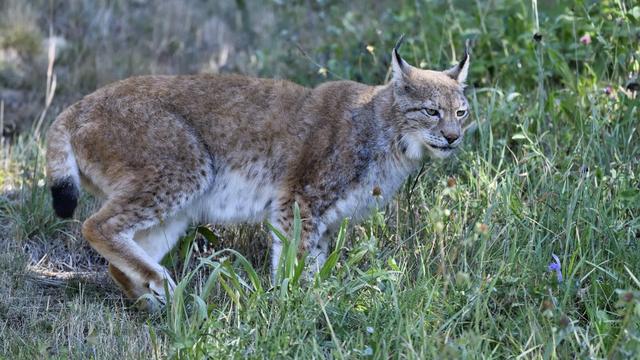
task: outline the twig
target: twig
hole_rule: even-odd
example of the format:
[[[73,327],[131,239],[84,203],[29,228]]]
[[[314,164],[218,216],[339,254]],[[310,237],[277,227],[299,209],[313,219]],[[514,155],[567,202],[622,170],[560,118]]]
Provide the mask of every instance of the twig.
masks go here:
[[[340,359],[344,359],[344,355],[341,348],[342,348],[341,344],[339,340],[336,336],[333,328],[330,321],[327,313],[326,312],[325,307],[322,301],[322,300],[318,294],[316,294],[316,296],[324,316],[326,321],[329,328],[332,339],[336,345]]]
[[[50,25],[49,37],[48,58],[47,74],[45,96],[45,105],[43,110],[41,113],[34,130],[34,134],[37,140],[39,140],[41,127],[54,96],[57,82],[55,73],[53,72],[53,68],[55,60],[56,51],[55,46],[55,42],[53,38],[53,31]]]
[[[3,152],[4,150],[4,100],[0,100],[0,150],[1,148]]]
[[[292,42],[296,47],[302,54],[305,58],[319,69],[325,69],[327,73],[331,74],[332,76],[341,80],[349,80],[344,78],[329,70],[327,67],[320,64],[310,57],[300,44],[296,42]]]

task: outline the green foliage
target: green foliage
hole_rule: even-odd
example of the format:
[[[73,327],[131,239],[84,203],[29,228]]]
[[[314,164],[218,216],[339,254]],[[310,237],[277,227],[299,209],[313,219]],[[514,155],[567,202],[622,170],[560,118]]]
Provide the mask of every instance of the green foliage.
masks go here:
[[[69,34],[70,49],[59,60],[57,69],[75,69],[59,76],[60,95],[79,96],[106,82],[135,73],[212,71],[204,65],[210,60],[198,42],[199,24],[214,13],[236,20],[231,26],[237,34],[235,56],[223,69],[293,80],[311,86],[327,80],[348,79],[381,84],[388,75],[389,52],[400,34],[407,34],[402,56],[418,67],[441,69],[453,65],[466,38],[474,40],[468,91],[475,132],[467,134],[464,151],[448,162],[427,162],[422,176],[409,180],[399,195],[361,224],[343,224],[326,263],[312,281],[304,282],[305,255],[298,252],[301,220],[297,211],[291,238],[279,233],[284,248],[275,280],[264,271],[255,270],[248,253],[218,248],[230,246],[208,227],[199,227],[187,238],[204,237],[217,251],[197,259],[188,240],[176,252],[174,259],[185,259],[177,289],[163,314],[149,324],[152,352],[178,357],[321,358],[634,358],[640,355],[640,250],[640,198],[638,120],[637,76],[640,71],[638,40],[640,7],[629,1],[522,2],[514,1],[418,1],[345,2],[319,1],[257,3],[241,1],[190,12],[196,4],[165,2],[151,13],[165,28],[136,5],[122,2],[83,2],[75,9],[59,9],[83,30],[95,13],[110,14],[120,21],[95,20],[103,30]],[[54,222],[44,189],[37,186],[42,173],[41,141],[25,136],[16,140],[0,172],[3,181],[18,191],[3,197],[2,218],[12,222],[11,240],[53,237],[76,224]],[[39,347],[52,346],[39,331],[25,326],[36,334],[33,341],[18,332],[9,334],[11,340],[26,337],[24,354],[40,354]],[[549,268],[554,254],[559,258],[562,281]],[[115,31],[120,25],[136,36],[133,40]],[[0,301],[0,322],[4,315],[9,305]],[[189,21],[174,20],[187,12]],[[116,303],[107,308],[121,311]]]
[[[409,37],[402,52],[411,63],[439,68],[449,66],[465,37],[474,39],[470,95],[478,128],[455,164],[430,163],[416,187],[410,180],[405,191],[386,209],[376,212],[349,236],[343,231],[338,237],[336,249],[312,286],[298,286],[299,258],[294,256],[297,242],[282,237],[285,248],[276,284],[294,283],[246,298],[247,305],[231,308],[234,301],[226,300],[208,318],[217,320],[196,337],[207,344],[179,354],[192,356],[305,357],[403,356],[415,358],[510,357],[521,355],[534,358],[601,357],[628,357],[638,353],[637,281],[632,280],[640,271],[640,255],[637,251],[638,221],[638,159],[640,148],[636,133],[637,103],[632,92],[624,90],[626,75],[638,71],[634,28],[639,21],[620,3],[577,4],[570,9],[562,6],[537,13],[529,5],[508,1],[456,6],[446,2],[395,4],[374,19],[367,18],[369,11],[355,12],[329,2],[315,2],[314,16],[323,17],[327,30],[320,45],[301,57],[294,52],[279,58],[296,72],[290,76],[304,83],[317,83],[325,77],[354,79],[377,84],[387,75],[387,51],[401,32]],[[281,6],[282,22],[287,24],[308,21],[297,6]],[[546,267],[553,261],[552,253],[561,259],[562,282]],[[311,65],[320,73],[298,71]],[[587,45],[579,39],[587,33],[592,39]],[[407,28],[408,18],[419,26]]]
[[[300,209],[296,202],[293,209],[294,218],[291,237],[289,238],[272,225],[268,224],[269,228],[279,239],[282,243],[282,250],[275,276],[274,283],[278,285],[285,295],[291,287],[299,287],[301,278],[305,265],[306,256],[299,256],[299,249],[301,238],[302,223],[300,215]]]
[[[45,184],[45,179],[43,171],[43,161],[42,150],[34,147],[34,143],[20,138],[6,154],[12,162],[23,165],[0,174],[0,176],[9,180],[5,183],[18,190],[0,197],[0,210],[4,216],[13,222],[13,240],[20,242],[30,238],[46,239],[53,236],[57,233],[64,231],[64,224],[69,221],[59,220],[51,210],[51,201],[49,191]],[[15,184],[11,184],[15,178],[19,179]],[[10,200],[7,196],[14,198]]]
[[[0,16],[0,48],[12,48],[22,56],[27,57],[36,55],[39,51],[41,46],[42,36],[41,30],[36,26],[37,16],[30,7],[22,3],[15,1],[10,1],[2,7],[3,12]],[[2,60],[0,57],[0,65],[2,65]]]
[[[358,267],[363,264],[367,252],[358,247],[352,255],[347,257],[344,265],[339,264],[347,233],[347,222],[343,223],[339,231],[335,248],[313,282],[300,283],[306,254],[298,254],[301,220],[297,203],[294,209],[295,218],[292,239],[278,233],[284,244],[278,272],[274,281],[275,285],[268,290],[264,290],[259,276],[247,260],[237,252],[227,249],[216,252],[206,258],[201,258],[199,265],[182,277],[168,306],[164,331],[171,341],[170,355],[177,357],[194,357],[249,356],[270,357],[295,354],[303,355],[304,346],[309,345],[315,346],[316,355],[330,351],[336,358],[344,354],[336,334],[323,334],[316,329],[319,321],[331,327],[328,310],[334,311],[333,306],[325,307],[323,298],[334,297],[358,302],[359,311],[364,311],[370,301],[361,295],[366,292],[378,291],[397,277],[398,269],[390,262],[386,265],[378,261],[365,273]],[[318,344],[300,343],[298,349],[289,349],[289,344],[279,337],[283,335],[290,336],[311,331],[331,342],[328,350],[322,350]],[[248,334],[244,335],[231,324],[243,323],[243,330],[254,328],[262,333],[263,338]],[[316,320],[304,320],[298,325],[296,317],[290,317],[289,312],[315,316]],[[274,321],[267,330],[259,328],[264,321]],[[243,335],[230,344],[225,337]],[[209,240],[213,240],[206,231],[202,234]],[[272,227],[271,231],[278,231]]]

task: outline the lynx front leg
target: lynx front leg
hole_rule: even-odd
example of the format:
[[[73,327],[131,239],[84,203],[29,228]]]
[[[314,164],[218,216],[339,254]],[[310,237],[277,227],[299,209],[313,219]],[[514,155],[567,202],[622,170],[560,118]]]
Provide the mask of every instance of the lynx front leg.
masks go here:
[[[306,203],[298,199],[297,201],[300,207],[300,213],[302,222],[301,233],[301,237],[298,250],[298,257],[307,255],[305,276],[308,281],[312,279],[314,274],[321,268],[325,261],[327,256],[328,240],[324,237],[326,228],[318,223],[316,219],[312,217]],[[278,216],[273,219],[271,223],[276,229],[289,238],[291,239],[294,219],[293,210],[293,202],[288,202],[281,206],[278,212]],[[281,240],[276,234],[272,234],[272,281],[275,281],[282,254],[283,245]]]
[[[323,232],[322,235],[318,235],[314,241],[309,243],[313,244],[310,248],[308,258],[308,268],[310,272],[311,276],[320,270],[324,264],[327,258],[329,241],[328,241],[326,232]]]

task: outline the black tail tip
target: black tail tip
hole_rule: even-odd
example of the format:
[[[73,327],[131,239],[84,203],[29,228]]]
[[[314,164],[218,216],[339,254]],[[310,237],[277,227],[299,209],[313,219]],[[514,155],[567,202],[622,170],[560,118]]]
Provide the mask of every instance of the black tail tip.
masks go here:
[[[79,190],[73,181],[71,177],[66,178],[54,181],[50,187],[51,191],[53,207],[56,215],[62,218],[71,218],[77,205],[79,194]]]

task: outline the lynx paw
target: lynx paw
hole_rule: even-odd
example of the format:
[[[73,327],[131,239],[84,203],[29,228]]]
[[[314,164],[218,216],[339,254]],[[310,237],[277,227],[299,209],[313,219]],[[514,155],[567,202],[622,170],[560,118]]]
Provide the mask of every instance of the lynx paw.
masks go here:
[[[161,274],[154,279],[149,281],[144,285],[147,289],[147,293],[152,295],[159,303],[162,306],[166,306],[167,300],[171,298],[174,292],[176,285],[171,276],[167,270],[163,268]],[[166,281],[166,287],[164,286]]]
[[[164,268],[151,279],[140,283],[129,291],[127,293],[132,294],[131,298],[136,299],[136,304],[138,308],[151,312],[156,312],[165,307],[172,296],[176,286],[168,271]]]

